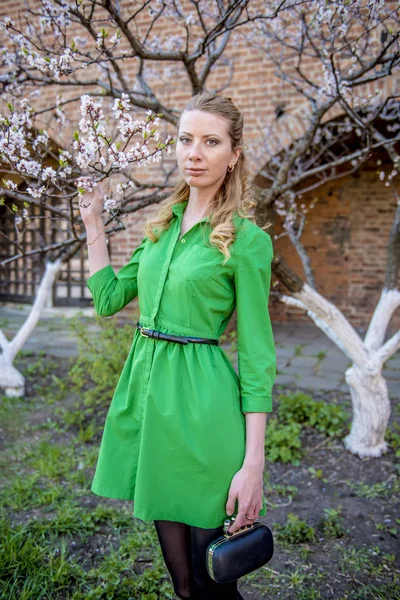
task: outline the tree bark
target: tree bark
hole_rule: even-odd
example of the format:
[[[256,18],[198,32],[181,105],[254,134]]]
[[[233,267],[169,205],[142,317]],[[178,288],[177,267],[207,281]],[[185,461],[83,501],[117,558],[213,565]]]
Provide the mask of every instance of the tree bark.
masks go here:
[[[280,300],[288,305],[303,309],[314,322],[352,361],[352,365],[345,373],[345,378],[350,390],[353,412],[353,416],[350,433],[343,440],[345,447],[351,452],[361,457],[378,457],[387,451],[387,445],[384,439],[391,411],[388,391],[386,382],[382,375],[383,364],[397,349],[400,344],[398,333],[385,343],[391,346],[385,350],[384,335],[392,314],[399,304],[400,296],[397,290],[385,291],[374,313],[373,321],[364,340],[362,340],[339,309],[305,283],[303,283],[279,257],[275,255],[275,267],[279,267],[281,282],[283,278],[293,296],[280,295]],[[376,331],[376,339],[374,344],[374,331]]]
[[[8,341],[4,334],[0,329],[0,346],[2,350],[0,357],[0,388],[4,388],[4,392],[7,397],[22,397],[25,392],[25,377],[12,365],[17,354],[31,334],[40,318],[41,313],[46,304],[51,292],[54,281],[62,265],[61,259],[54,262],[47,262],[45,272],[41,281],[35,300],[28,317],[12,341]]]
[[[365,369],[353,365],[345,372],[345,377],[350,389],[353,411],[353,416],[350,433],[343,440],[346,448],[351,452],[361,457],[379,457],[388,450],[387,445],[384,439],[385,434],[391,411],[390,403],[386,381],[379,372],[373,373],[369,372]]]

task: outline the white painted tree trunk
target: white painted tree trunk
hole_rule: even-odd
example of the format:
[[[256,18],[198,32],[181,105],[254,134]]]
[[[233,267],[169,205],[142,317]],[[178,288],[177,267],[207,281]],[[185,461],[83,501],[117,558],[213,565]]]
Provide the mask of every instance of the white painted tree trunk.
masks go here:
[[[350,433],[344,439],[345,447],[361,457],[370,456],[378,457],[387,450],[387,445],[384,439],[387,426],[391,411],[389,397],[386,382],[380,373],[372,375],[354,365],[345,372],[345,377],[350,389],[353,411],[353,416]]]
[[[383,365],[400,347],[400,330],[383,344],[387,327],[394,312],[400,304],[400,292],[396,290],[383,290],[379,301],[372,318],[364,342],[347,320],[341,311],[308,285],[305,283],[301,291],[290,296],[281,296],[281,301],[290,306],[295,306],[306,311],[308,315],[323,332],[346,354],[353,364],[344,375],[350,389],[353,411],[353,416],[350,433],[344,440],[344,445],[349,451],[362,457],[378,457],[388,449],[384,438],[391,410],[387,386],[382,374]]]
[[[11,342],[9,341],[0,329],[0,346],[2,350],[0,357],[0,388],[4,388],[4,392],[7,397],[20,397],[24,395],[25,391],[25,380],[22,374],[12,365],[16,356],[23,346],[35,327],[45,306],[47,301],[51,294],[53,284],[62,264],[61,259],[54,262],[46,262],[46,268],[35,299],[28,317]]]

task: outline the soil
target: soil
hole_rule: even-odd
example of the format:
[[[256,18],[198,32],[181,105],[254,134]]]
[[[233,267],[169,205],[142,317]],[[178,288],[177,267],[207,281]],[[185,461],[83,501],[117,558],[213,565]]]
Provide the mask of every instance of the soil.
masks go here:
[[[279,598],[286,600],[319,598],[324,599],[400,599],[400,549],[400,490],[399,481],[400,459],[392,448],[381,458],[359,458],[346,450],[341,439],[330,438],[309,428],[301,434],[305,455],[299,465],[266,462],[266,494],[268,514],[260,519],[274,532],[287,522],[288,514],[292,513],[314,528],[317,537],[314,542],[287,543],[276,535],[274,556],[268,565],[239,581],[239,588],[246,600],[255,600]],[[20,402],[23,426],[7,423],[2,429],[1,450],[14,443],[32,445],[41,437],[36,427],[48,420],[56,421],[55,407],[72,405],[77,398],[70,395],[54,404],[41,401],[37,391],[47,381],[38,380],[33,372],[28,378],[25,398]],[[90,565],[109,530],[106,525],[84,545],[78,537],[69,541],[74,558]],[[321,528],[324,509],[340,510],[339,521],[344,533],[342,537],[326,537]],[[351,413],[349,393],[309,391],[314,399],[338,403]],[[91,495],[78,498],[89,512],[99,505],[121,505],[125,503]],[[14,523],[37,518],[49,518],[48,511],[37,509],[10,515]],[[78,428],[73,426],[66,431],[52,431],[52,439],[57,444],[68,444],[77,434]],[[67,376],[69,364],[64,360],[55,363],[49,377],[56,376],[62,379]],[[151,558],[143,555],[132,568],[138,573],[150,566]],[[276,485],[295,486],[298,490],[292,495],[273,491]],[[292,393],[297,388],[280,386],[276,391],[276,402],[279,394]],[[97,433],[87,445],[98,447],[101,433]],[[399,422],[399,410],[392,410],[391,425]],[[104,423],[107,406],[96,418],[100,426]],[[32,359],[24,358],[19,360],[18,368],[22,369]]]

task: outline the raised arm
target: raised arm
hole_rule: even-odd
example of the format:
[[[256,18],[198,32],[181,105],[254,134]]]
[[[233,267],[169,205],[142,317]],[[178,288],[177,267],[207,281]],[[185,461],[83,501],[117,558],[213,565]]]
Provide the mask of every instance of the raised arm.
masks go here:
[[[135,250],[130,260],[115,274],[111,264],[104,266],[91,275],[87,281],[87,285],[92,294],[95,309],[98,314],[104,316],[110,316],[118,312],[128,304],[133,299],[138,295],[138,286],[137,277],[140,257],[148,238],[144,237],[140,245]]]
[[[100,184],[94,188],[93,193],[85,194],[80,204],[80,211],[86,228],[90,277],[87,281],[87,286],[92,293],[95,310],[100,316],[110,316],[118,312],[138,295],[137,274],[140,256],[147,238],[144,238],[133,254],[129,262],[121,268],[117,275],[111,266],[102,217],[104,202],[104,190]]]

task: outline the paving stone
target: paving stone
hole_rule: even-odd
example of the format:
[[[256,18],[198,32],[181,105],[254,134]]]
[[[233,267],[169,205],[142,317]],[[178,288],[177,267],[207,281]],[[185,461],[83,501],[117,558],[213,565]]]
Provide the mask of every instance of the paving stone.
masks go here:
[[[286,324],[273,326],[277,357],[277,367],[280,372],[276,378],[276,385],[294,384],[300,388],[336,390],[349,393],[349,388],[344,379],[344,372],[351,362],[323,333],[310,323],[310,325]],[[77,345],[73,330],[69,328],[67,320],[80,312],[81,319],[85,321],[87,330],[94,334],[100,330],[100,326],[95,325],[93,308],[81,309],[57,307],[45,309],[36,328],[24,346],[24,350],[44,351],[53,356],[61,358],[77,355]],[[30,307],[26,305],[18,306],[0,306],[0,325],[7,338],[11,340],[29,315]],[[400,351],[386,363],[384,373],[391,398],[400,398]],[[237,356],[233,355],[232,363],[237,373]],[[230,344],[225,344],[221,347],[229,354]],[[317,355],[323,352],[327,354],[322,360],[318,360]],[[302,354],[295,355],[296,347],[302,347]]]
[[[334,354],[330,354],[325,357],[320,363],[320,368],[329,371],[343,371],[347,369],[351,364],[351,362],[345,355],[336,353]]]
[[[281,384],[282,385],[287,385],[293,383],[298,383],[298,380],[296,379],[291,375],[280,374],[279,376],[278,374],[275,381],[277,385]]]
[[[400,372],[396,370],[384,370],[382,373],[383,377],[386,379],[398,381],[400,386]]]
[[[297,382],[303,388],[308,388],[326,390],[336,390],[340,385],[339,381],[332,380],[328,378],[323,378],[315,376],[306,376],[301,378],[301,383]]]
[[[397,381],[387,380],[387,384],[389,396],[393,399],[396,398],[400,398],[400,379]]]
[[[295,340],[297,344],[316,344],[320,341],[320,336],[314,332],[310,330],[311,331],[301,330],[299,331],[293,330],[290,335],[286,340],[286,342],[291,342],[289,341]]]
[[[283,356],[292,357],[294,354],[294,348],[288,347],[287,346],[282,348],[276,347],[276,353],[278,357]]]
[[[347,383],[345,382],[341,382],[337,389],[337,390],[342,392],[346,392],[350,394],[350,389]]]
[[[317,363],[317,359],[307,356],[294,356],[291,361],[291,367],[308,367],[312,369]]]
[[[389,359],[386,363],[386,367],[392,369],[399,369],[400,371],[400,351],[399,351]]]

